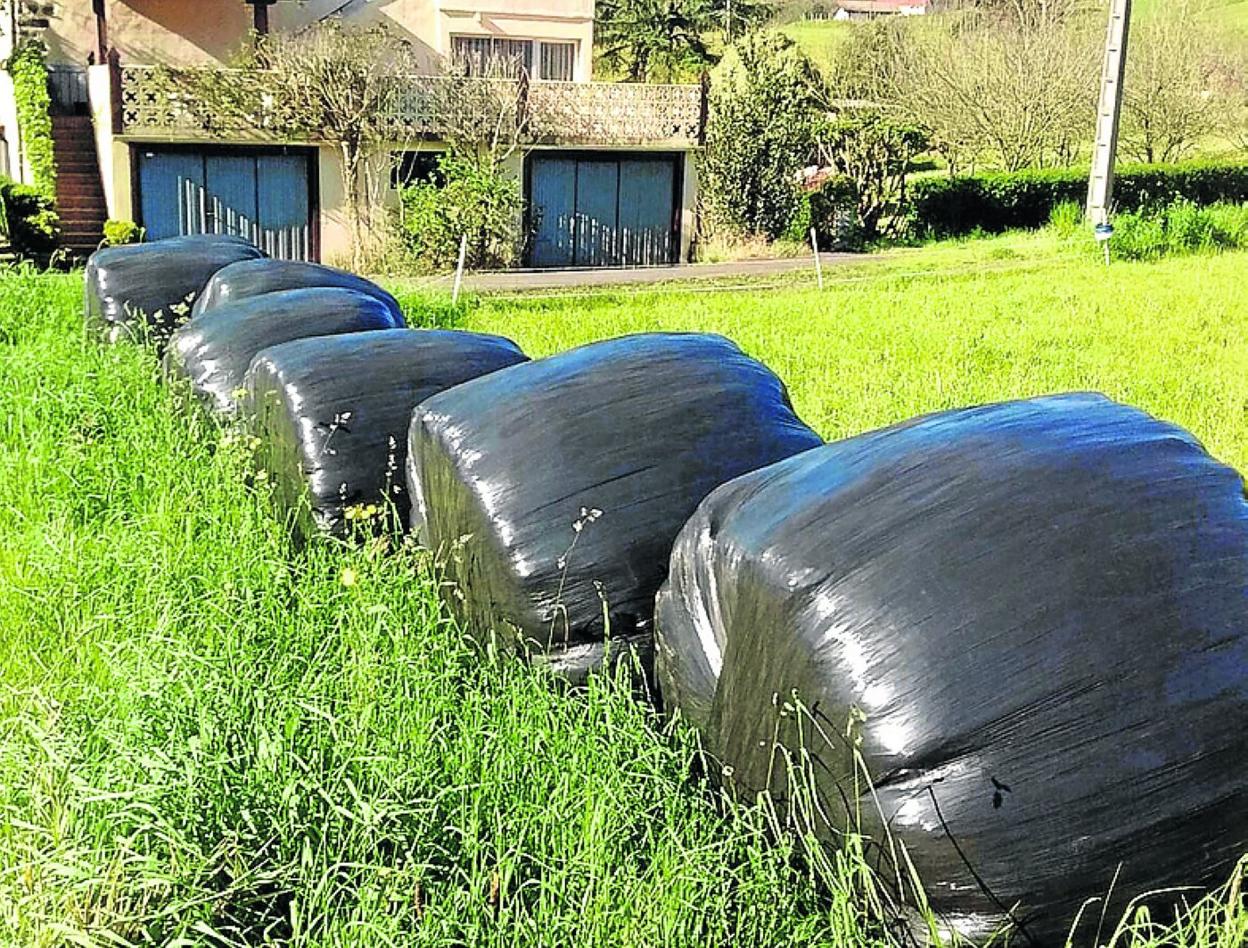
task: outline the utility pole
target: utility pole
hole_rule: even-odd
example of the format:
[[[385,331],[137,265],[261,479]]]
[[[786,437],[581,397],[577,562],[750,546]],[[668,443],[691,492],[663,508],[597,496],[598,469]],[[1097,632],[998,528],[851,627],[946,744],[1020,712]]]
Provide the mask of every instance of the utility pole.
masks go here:
[[[1132,0],[1110,0],[1110,14],[1096,123],[1096,136],[1086,206],[1086,216],[1093,225],[1107,225],[1112,201],[1114,170],[1125,74]]]

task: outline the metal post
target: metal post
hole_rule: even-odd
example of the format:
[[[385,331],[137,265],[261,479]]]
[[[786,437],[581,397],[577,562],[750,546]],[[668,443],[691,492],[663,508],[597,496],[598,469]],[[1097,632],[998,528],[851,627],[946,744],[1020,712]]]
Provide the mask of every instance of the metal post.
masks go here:
[[[1111,0],[1104,61],[1096,123],[1096,136],[1086,206],[1086,216],[1093,225],[1107,224],[1112,201],[1114,170],[1126,64],[1132,0]]]
[[[463,234],[461,239],[452,292],[452,304],[457,303],[461,288],[466,254],[467,234]]]
[[[824,284],[821,263],[818,246],[816,229],[812,226],[810,230],[810,236],[813,253],[817,277],[818,288],[822,291]]]

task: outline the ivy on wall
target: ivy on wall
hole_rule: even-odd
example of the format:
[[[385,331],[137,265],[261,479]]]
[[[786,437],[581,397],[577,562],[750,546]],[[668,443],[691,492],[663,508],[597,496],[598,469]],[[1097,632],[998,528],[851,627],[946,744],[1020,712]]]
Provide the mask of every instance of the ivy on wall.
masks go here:
[[[13,80],[20,138],[25,158],[31,169],[33,186],[51,201],[56,201],[56,170],[53,147],[51,105],[48,89],[48,71],[46,63],[46,48],[40,40],[28,39],[17,46],[5,67]]]

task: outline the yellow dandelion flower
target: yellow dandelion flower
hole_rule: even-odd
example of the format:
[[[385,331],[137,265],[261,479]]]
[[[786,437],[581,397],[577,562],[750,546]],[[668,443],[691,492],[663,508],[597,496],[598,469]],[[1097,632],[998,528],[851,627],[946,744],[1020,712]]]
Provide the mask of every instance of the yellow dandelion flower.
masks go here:
[[[358,580],[358,575],[355,569],[347,567],[342,570],[340,577],[341,584],[345,587],[351,587],[356,585]]]

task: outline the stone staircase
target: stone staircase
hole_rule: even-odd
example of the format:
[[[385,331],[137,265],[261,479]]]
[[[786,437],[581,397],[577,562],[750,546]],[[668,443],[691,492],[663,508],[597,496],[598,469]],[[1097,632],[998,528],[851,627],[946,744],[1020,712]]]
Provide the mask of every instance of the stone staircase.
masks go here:
[[[106,201],[101,181],[91,116],[86,115],[54,115],[53,120],[53,140],[57,174],[57,207],[61,222],[62,246],[72,254],[85,256],[97,248],[103,236],[103,226],[107,216]]]

